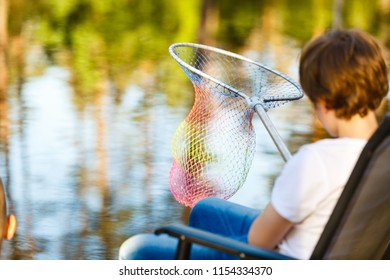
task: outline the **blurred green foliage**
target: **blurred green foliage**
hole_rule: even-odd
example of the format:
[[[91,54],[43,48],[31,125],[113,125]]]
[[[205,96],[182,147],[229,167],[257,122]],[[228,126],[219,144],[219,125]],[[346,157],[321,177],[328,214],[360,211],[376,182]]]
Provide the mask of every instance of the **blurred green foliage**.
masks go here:
[[[185,1],[163,0],[143,1],[131,0],[13,0],[9,2],[9,37],[29,36],[27,44],[40,44],[52,63],[62,65],[71,71],[76,107],[81,110],[95,98],[105,81],[109,80],[116,96],[115,100],[119,101],[124,90],[135,78],[139,79],[143,72],[157,74],[156,85],[163,83],[166,89],[168,104],[173,105],[183,102],[183,91],[189,86],[176,64],[171,62],[167,50],[170,44],[181,41],[199,42],[202,34],[210,37],[206,40],[234,51],[244,45],[254,28],[263,24],[272,16],[278,27],[267,32],[281,33],[295,41],[297,46],[301,46],[314,35],[332,26],[335,12],[339,12],[343,19],[343,27],[359,27],[381,37],[387,43],[387,32],[389,19],[388,0],[344,0],[341,11],[334,11],[334,0],[249,0],[238,2],[234,0],[197,0]],[[270,9],[278,13],[267,13]]]

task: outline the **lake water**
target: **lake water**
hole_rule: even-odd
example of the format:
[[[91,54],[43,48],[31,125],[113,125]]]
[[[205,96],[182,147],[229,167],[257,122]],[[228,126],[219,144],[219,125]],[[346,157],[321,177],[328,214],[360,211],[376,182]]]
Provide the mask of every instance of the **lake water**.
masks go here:
[[[174,131],[190,111],[194,96],[192,86],[178,65],[168,54],[168,45],[180,41],[204,43],[236,52],[266,64],[297,80],[297,63],[301,46],[309,38],[332,24],[333,1],[295,1],[296,5],[290,8],[289,1],[248,1],[238,8],[233,1],[174,1],[99,1],[39,1],[33,4],[18,0],[9,2],[6,57],[7,64],[0,65],[2,72],[1,87],[4,98],[1,102],[0,174],[6,187],[10,210],[16,215],[18,222],[17,234],[12,241],[3,243],[3,259],[116,259],[119,246],[128,237],[139,232],[149,232],[163,224],[186,221],[190,209],[176,202],[169,190],[168,179],[172,162],[171,141]],[[229,200],[261,210],[268,201],[273,181],[283,165],[282,159],[259,119],[255,116],[256,153],[245,185]],[[300,145],[326,136],[314,118],[308,101],[304,98],[269,111],[269,115],[291,152],[295,152]],[[364,14],[356,3],[344,2],[350,8],[344,19],[345,26],[355,26],[371,31],[386,44],[388,39],[384,34],[389,27],[385,20],[373,22],[373,15],[380,9],[385,17],[388,11],[379,7],[389,2],[369,4]],[[300,15],[295,21],[287,11]],[[320,18],[311,16],[314,8]],[[321,13],[317,11],[318,5],[324,5]],[[388,111],[388,103],[383,111]]]

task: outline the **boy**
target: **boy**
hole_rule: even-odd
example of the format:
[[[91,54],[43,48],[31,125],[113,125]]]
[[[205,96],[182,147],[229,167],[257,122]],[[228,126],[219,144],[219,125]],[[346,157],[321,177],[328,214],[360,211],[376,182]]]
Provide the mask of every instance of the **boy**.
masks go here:
[[[227,202],[214,199],[202,199],[192,210],[188,225],[248,242],[253,245],[274,250],[289,256],[301,259],[309,258],[364,146],[378,126],[374,110],[378,108],[388,91],[387,68],[380,47],[373,37],[359,30],[332,30],[309,42],[302,51],[299,70],[301,86],[314,106],[315,113],[327,132],[335,139],[325,139],[302,146],[296,154],[286,163],[273,188],[270,202],[260,214],[254,210]],[[137,258],[142,259],[161,258],[173,258],[176,242],[167,237],[144,234],[128,239],[120,248],[120,258]],[[193,246],[191,258],[210,259],[233,258],[225,254],[199,246]]]
[[[2,242],[3,238],[10,240],[13,236],[15,232],[16,228],[16,220],[15,216],[11,214],[7,216],[6,207],[6,202],[4,190],[3,185],[1,179],[0,180],[0,256],[1,254]]]
[[[302,147],[286,165],[275,184],[272,194],[271,202],[257,219],[253,223],[249,232],[249,243],[267,248],[271,248],[288,255],[300,258],[309,258],[353,168],[361,151],[369,138],[378,127],[374,111],[386,96],[388,91],[387,68],[380,48],[375,40],[366,33],[356,30],[337,30],[329,32],[310,42],[302,51],[299,70],[301,86],[314,106],[315,113],[323,126],[334,139],[325,139]]]

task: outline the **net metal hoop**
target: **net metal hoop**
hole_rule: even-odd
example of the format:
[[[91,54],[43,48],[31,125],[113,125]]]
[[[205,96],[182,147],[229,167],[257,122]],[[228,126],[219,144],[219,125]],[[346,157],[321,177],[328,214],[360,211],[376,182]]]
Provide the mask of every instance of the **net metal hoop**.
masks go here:
[[[303,92],[298,84],[290,78],[283,74],[265,65],[248,58],[244,56],[221,49],[214,47],[200,44],[192,43],[174,43],[169,48],[169,52],[172,57],[180,66],[185,68],[206,79],[208,79],[247,100],[248,104],[251,104],[252,107],[260,103],[280,101],[290,101],[297,100],[303,97]],[[296,88],[298,94],[286,96],[263,96],[259,99],[256,100],[255,104],[253,104],[253,100],[246,94],[223,82],[190,65],[184,61],[174,52],[176,47],[191,47],[201,49],[218,53],[226,56],[245,61],[268,71],[278,76],[287,81]]]

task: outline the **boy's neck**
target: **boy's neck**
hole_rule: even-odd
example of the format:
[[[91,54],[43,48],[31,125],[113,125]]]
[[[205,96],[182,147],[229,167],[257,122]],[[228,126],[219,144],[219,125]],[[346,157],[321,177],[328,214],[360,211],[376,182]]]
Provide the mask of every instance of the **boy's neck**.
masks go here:
[[[354,138],[369,139],[375,131],[377,129],[378,125],[374,112],[370,111],[367,116],[361,117],[358,115],[353,116],[350,120],[338,119],[337,122],[338,137],[343,138]]]

